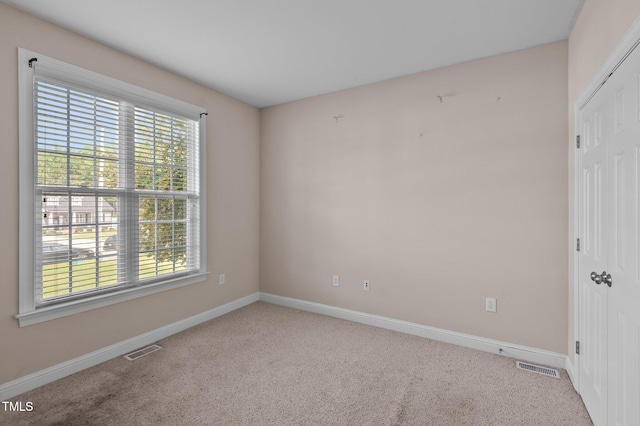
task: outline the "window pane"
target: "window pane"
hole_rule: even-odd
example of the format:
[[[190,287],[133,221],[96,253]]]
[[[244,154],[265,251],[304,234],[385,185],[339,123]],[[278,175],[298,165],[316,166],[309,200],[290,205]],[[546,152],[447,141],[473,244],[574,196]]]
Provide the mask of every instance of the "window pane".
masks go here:
[[[150,251],[152,252],[156,250],[156,235],[155,224],[140,224],[139,231],[139,244],[141,252],[146,252]]]
[[[62,295],[69,294],[69,263],[61,260],[61,261],[50,263],[44,262],[42,265],[42,296],[44,300]]]
[[[175,246],[179,246],[183,247],[187,245],[187,228],[186,223],[175,223],[174,227],[175,239]]]
[[[157,248],[171,248],[173,245],[173,223],[158,223],[158,237]],[[165,253],[158,253],[159,260],[166,260],[169,255]]]
[[[59,150],[51,152],[45,151],[38,152],[37,161],[37,181],[39,185],[55,186],[59,185],[66,186],[67,182],[67,157],[65,154],[61,154]]]
[[[187,170],[184,168],[174,168],[173,171],[173,183],[172,181],[174,191],[187,191]]]
[[[187,251],[185,247],[179,247],[174,250],[176,262],[175,263],[176,270],[177,272],[182,271],[186,269],[186,259]]]
[[[153,278],[157,276],[156,263],[154,253],[146,253],[140,255],[139,262],[139,279],[146,279]]]
[[[173,220],[173,199],[169,198],[157,198],[158,205],[158,209],[157,216],[158,220]]]
[[[155,189],[160,190],[171,190],[171,171],[169,167],[160,166],[156,166],[155,175]]]
[[[174,144],[174,148],[173,165],[183,168],[187,166],[187,146],[184,138],[184,134],[181,134],[178,140],[176,140]]]
[[[139,219],[141,222],[156,221],[156,216],[155,197],[139,197]]]
[[[154,189],[154,174],[153,167],[151,166],[140,164],[136,164],[135,171],[136,189],[150,190]]]
[[[95,170],[95,159],[86,157],[74,155],[68,155],[69,181],[69,186],[81,186],[90,187],[95,186],[94,180]]]
[[[112,286],[117,284],[117,278],[118,274],[117,263],[115,256],[107,256],[100,259],[99,275],[100,287],[107,287]]]
[[[118,188],[118,164],[117,160],[109,159],[106,152],[103,156],[97,159],[97,181],[96,186],[100,188]]]
[[[175,264],[173,258],[173,250],[169,249],[165,250],[158,251],[158,257],[164,260],[159,263],[158,268],[158,275],[168,274],[169,273],[173,273]]]
[[[183,199],[178,198],[174,199],[174,216],[176,220],[181,220],[186,218],[186,199]]]
[[[71,274],[73,285],[72,292],[79,292],[92,289],[97,288],[96,272],[97,270],[95,261],[91,262],[86,262],[82,260],[71,262]]]
[[[135,149],[135,158],[136,162],[153,163],[154,161],[154,152],[153,133],[146,130],[142,130],[136,135],[135,142],[136,140]]]
[[[166,165],[171,165],[172,152],[171,151],[171,139],[165,134],[163,134],[161,130],[157,129],[156,130],[155,148],[156,152],[155,159],[156,163]]]

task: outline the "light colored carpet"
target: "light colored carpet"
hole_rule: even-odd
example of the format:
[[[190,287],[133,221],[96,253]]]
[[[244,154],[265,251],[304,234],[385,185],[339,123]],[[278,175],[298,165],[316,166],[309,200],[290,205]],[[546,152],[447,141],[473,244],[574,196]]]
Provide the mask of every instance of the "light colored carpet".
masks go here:
[[[0,425],[372,425],[592,425],[587,413],[563,369],[561,380],[517,369],[513,359],[346,321],[258,302],[251,305],[158,342],[163,349],[134,361],[120,357],[16,397],[12,401],[33,402],[33,412],[11,413],[0,412]]]

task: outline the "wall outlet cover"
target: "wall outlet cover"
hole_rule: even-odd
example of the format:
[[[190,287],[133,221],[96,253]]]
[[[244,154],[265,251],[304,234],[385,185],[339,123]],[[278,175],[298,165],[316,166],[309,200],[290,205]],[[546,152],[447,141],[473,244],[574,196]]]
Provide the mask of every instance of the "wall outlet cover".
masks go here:
[[[497,300],[494,298],[486,298],[486,311],[489,312],[496,313],[497,311]]]

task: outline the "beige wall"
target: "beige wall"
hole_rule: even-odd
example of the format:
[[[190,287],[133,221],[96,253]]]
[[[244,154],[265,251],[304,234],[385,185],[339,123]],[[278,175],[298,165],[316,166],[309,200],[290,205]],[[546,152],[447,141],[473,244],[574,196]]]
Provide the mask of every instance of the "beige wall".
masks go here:
[[[608,56],[632,24],[640,15],[640,2],[636,0],[586,0],[569,38],[568,60],[568,98],[570,138],[569,143],[569,192],[568,196],[570,203],[568,220],[570,225],[569,230],[573,229],[573,209],[574,173],[573,162],[575,146],[574,141],[574,106],[576,99],[580,96]],[[574,329],[573,272],[573,266],[570,261],[568,310],[569,322],[568,351],[572,360],[575,341]],[[569,256],[573,257],[574,237],[571,231],[569,243]]]
[[[565,353],[567,346],[567,169],[567,42],[551,44],[260,110],[261,149],[260,291],[391,317],[469,334]],[[498,298],[498,314],[485,313],[485,296]],[[341,287],[332,287],[333,274],[340,275]],[[371,291],[363,292],[363,279],[371,280]]]
[[[257,109],[26,14],[0,2],[0,150],[2,218],[0,222],[0,257],[0,384],[188,317],[258,291],[259,159],[259,115]],[[18,308],[18,130],[17,47],[22,47],[206,108],[209,114],[207,139],[209,266],[212,273],[206,282],[19,329],[15,316]],[[217,286],[217,273],[226,273],[227,283],[223,286]]]

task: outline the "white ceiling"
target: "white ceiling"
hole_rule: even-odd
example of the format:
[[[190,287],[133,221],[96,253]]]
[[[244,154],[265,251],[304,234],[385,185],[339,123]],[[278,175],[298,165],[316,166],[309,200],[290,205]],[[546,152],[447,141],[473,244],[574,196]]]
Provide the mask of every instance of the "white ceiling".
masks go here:
[[[45,0],[0,0],[30,13],[258,107],[268,106],[511,51],[566,39],[584,0]]]

